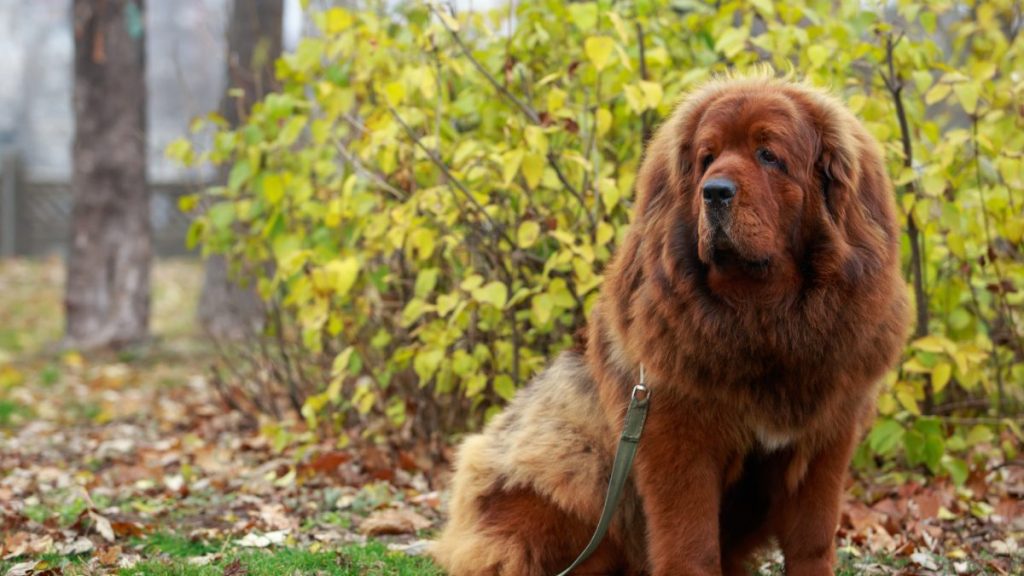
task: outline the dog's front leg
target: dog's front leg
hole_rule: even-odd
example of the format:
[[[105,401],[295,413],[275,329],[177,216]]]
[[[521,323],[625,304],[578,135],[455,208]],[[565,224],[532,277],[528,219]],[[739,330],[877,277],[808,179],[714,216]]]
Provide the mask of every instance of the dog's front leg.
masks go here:
[[[710,432],[693,409],[683,409],[663,397],[652,402],[645,431],[636,457],[636,483],[642,499],[647,522],[648,553],[653,576],[719,576],[721,572],[719,537],[719,513],[723,477],[724,459],[719,448],[721,439],[707,437]]]
[[[778,537],[785,560],[785,572],[787,576],[830,576],[834,575],[835,555],[835,536],[839,520],[843,486],[847,468],[857,440],[856,425],[850,424],[840,427],[833,439],[818,449],[817,453],[805,463],[795,461],[790,468],[798,471],[807,470],[802,478],[789,478],[790,491],[783,503],[782,520]]]

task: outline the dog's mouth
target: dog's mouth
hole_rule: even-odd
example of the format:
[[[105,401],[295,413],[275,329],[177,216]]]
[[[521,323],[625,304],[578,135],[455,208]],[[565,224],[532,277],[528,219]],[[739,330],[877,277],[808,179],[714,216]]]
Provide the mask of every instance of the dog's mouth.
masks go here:
[[[719,228],[714,233],[711,244],[711,251],[709,264],[723,272],[732,271],[759,278],[767,277],[771,267],[771,257],[757,258],[752,258],[740,252],[735,243],[723,229]]]

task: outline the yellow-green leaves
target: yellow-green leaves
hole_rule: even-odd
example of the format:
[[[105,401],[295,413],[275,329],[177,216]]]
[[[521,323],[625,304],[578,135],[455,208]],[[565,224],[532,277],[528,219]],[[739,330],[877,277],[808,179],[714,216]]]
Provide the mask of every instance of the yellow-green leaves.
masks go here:
[[[478,302],[491,305],[499,309],[503,308],[507,302],[508,293],[506,285],[500,282],[494,281],[476,289],[472,290],[472,298]]]
[[[817,44],[808,48],[807,55],[812,66],[817,67],[822,67],[827,62],[829,55],[829,51],[827,47],[821,44]]]
[[[648,109],[655,109],[661,103],[663,96],[663,90],[661,85],[657,82],[645,81],[641,81],[636,85],[628,85],[624,87],[624,92],[631,109],[638,114]]]
[[[533,152],[525,154],[522,158],[521,167],[521,171],[526,181],[527,185],[533,188],[537,187],[540,182],[543,175],[544,167],[546,162],[544,156]]]
[[[389,104],[393,106],[398,106],[404,101],[406,93],[404,83],[400,80],[387,83],[384,87],[383,91],[386,99]]]
[[[596,126],[596,132],[598,136],[604,136],[610,129],[612,125],[612,115],[606,108],[599,108],[596,112],[595,116]]]
[[[263,197],[269,204],[274,205],[278,204],[284,196],[284,182],[282,176],[276,173],[270,173],[264,175],[262,179]]]
[[[977,107],[981,88],[978,82],[974,80],[953,84],[953,91],[964,110],[969,114],[973,114],[977,111]]]
[[[744,48],[750,32],[744,27],[729,27],[720,35],[715,43],[715,49],[723,53],[726,57],[731,58],[736,56]]]
[[[635,177],[642,161],[644,130],[663,122],[671,102],[712,76],[728,72],[743,75],[766,63],[795,78],[831,89],[882,143],[902,223],[912,219],[919,229],[928,337],[911,343],[878,400],[883,417],[869,437],[869,449],[888,458],[900,456],[958,478],[963,471],[956,441],[937,451],[934,429],[914,426],[930,405],[994,397],[997,384],[1024,382],[1024,366],[1015,347],[1020,338],[1023,220],[1019,192],[1024,185],[1024,136],[1019,129],[1021,57],[999,25],[1007,3],[979,0],[970,12],[944,11],[920,1],[898,3],[899,16],[935,32],[905,34],[896,45],[893,62],[914,159],[905,167],[899,117],[882,75],[890,76],[884,42],[893,29],[885,12],[863,12],[860,2],[729,2],[717,10],[690,1],[682,14],[663,2],[627,5],[537,0],[491,14],[466,13],[458,18],[419,2],[401,4],[398,15],[332,8],[313,16],[320,32],[275,64],[281,88],[257,103],[236,130],[214,115],[193,124],[198,136],[214,129],[210,149],[179,139],[167,154],[187,164],[222,163],[230,167],[227,180],[203,198],[182,199],[181,208],[198,212],[189,236],[205,253],[223,253],[234,266],[253,278],[310,355],[310,372],[326,371],[338,349],[354,349],[347,369],[314,376],[326,387],[313,392],[305,414],[322,427],[351,410],[395,424],[407,416],[391,379],[416,378],[422,395],[410,401],[439,410],[457,410],[474,427],[495,402],[506,400],[565,345],[597,297],[604,271],[632,216]],[[914,270],[906,234],[902,235],[902,270]],[[445,28],[459,31],[465,51]]]
[[[529,248],[536,242],[540,234],[540,225],[534,221],[527,221],[520,224],[517,234],[517,243],[520,248]]]
[[[326,285],[330,287],[336,296],[346,296],[349,292],[357,279],[360,267],[358,260],[354,256],[341,259],[329,261],[323,268]]]
[[[593,36],[587,38],[584,43],[584,50],[586,55],[589,60],[598,71],[604,70],[609,60],[610,55],[614,47],[614,41],[610,37],[602,36]]]

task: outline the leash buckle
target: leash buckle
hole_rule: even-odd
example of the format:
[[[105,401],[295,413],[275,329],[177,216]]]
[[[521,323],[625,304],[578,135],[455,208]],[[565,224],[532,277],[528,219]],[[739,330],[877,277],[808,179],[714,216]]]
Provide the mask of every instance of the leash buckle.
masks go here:
[[[632,389],[631,398],[632,400],[636,400],[638,402],[644,402],[649,398],[650,394],[649,388],[643,384],[638,384]]]
[[[640,402],[645,402],[650,397],[650,391],[646,384],[646,375],[644,365],[640,363],[639,372],[639,383],[632,388],[631,399]]]

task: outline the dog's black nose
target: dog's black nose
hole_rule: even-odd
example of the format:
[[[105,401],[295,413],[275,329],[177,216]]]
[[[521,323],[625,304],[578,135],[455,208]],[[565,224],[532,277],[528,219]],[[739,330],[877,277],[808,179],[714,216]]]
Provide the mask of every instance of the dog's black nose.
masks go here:
[[[706,203],[711,203],[727,205],[731,199],[735,196],[736,190],[736,186],[734,182],[725,178],[712,178],[705,182],[703,189],[703,198]]]

